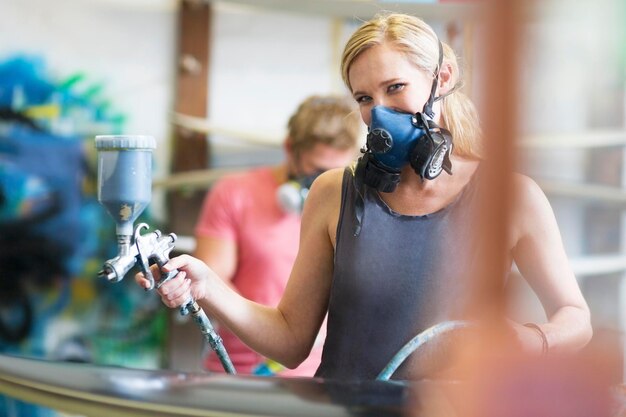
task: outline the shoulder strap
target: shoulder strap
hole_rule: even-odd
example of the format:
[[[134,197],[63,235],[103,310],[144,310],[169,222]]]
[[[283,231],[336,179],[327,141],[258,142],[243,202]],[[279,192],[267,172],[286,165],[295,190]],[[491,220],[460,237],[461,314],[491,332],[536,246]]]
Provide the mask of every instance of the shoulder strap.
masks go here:
[[[363,181],[362,164],[358,163],[362,161],[359,158],[359,162],[347,168],[351,170],[352,178],[352,182],[355,191],[354,196],[355,196],[354,209],[354,227],[353,232],[354,236],[359,236],[361,231],[363,219],[364,211],[365,194],[367,189]]]

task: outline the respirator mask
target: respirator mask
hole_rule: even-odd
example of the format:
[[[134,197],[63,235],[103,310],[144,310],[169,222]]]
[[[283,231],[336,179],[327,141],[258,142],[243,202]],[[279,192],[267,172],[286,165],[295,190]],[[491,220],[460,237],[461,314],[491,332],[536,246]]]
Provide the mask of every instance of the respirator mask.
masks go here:
[[[409,164],[421,178],[431,180],[437,177],[445,170],[448,174],[452,174],[452,166],[450,158],[453,146],[452,137],[449,131],[440,127],[433,121],[434,115],[432,108],[433,103],[444,96],[435,98],[435,93],[438,82],[438,77],[443,58],[443,50],[440,42],[439,47],[439,64],[432,86],[430,96],[422,111],[414,114],[399,112],[383,106],[374,106],[371,111],[371,122],[368,130],[366,146],[362,151],[364,155],[360,157],[356,167],[356,175],[367,185],[381,192],[393,192],[399,183],[401,169]]]
[[[288,181],[280,186],[277,190],[276,194],[276,198],[279,205],[286,213],[301,214],[304,202],[308,194],[310,188],[313,182],[323,171],[319,171],[311,175],[299,176],[290,175]]]

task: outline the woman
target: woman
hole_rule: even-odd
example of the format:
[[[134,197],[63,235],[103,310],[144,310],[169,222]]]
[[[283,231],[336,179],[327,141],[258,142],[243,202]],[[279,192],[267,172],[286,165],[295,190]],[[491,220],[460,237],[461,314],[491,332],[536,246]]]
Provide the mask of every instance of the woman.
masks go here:
[[[400,14],[376,17],[359,28],[348,41],[342,59],[342,77],[360,108],[362,119],[369,126],[368,148],[355,169],[331,170],[320,176],[311,189],[303,212],[300,248],[285,292],[277,308],[266,307],[247,301],[233,292],[202,262],[187,256],[171,259],[165,270],[180,269],[177,278],[160,289],[163,302],[171,308],[180,305],[190,293],[210,314],[220,320],[253,349],[291,368],[306,359],[324,317],[328,311],[327,337],[318,377],[349,379],[374,379],[391,358],[412,336],[437,323],[462,317],[475,300],[470,278],[466,278],[477,250],[470,219],[476,206],[476,185],[480,172],[480,128],[471,102],[455,88],[460,85],[458,65],[451,49],[439,42],[433,30],[418,18]],[[529,351],[568,351],[583,347],[591,337],[589,311],[568,263],[550,205],[538,186],[529,178],[519,175],[513,179],[519,201],[515,210],[508,245],[510,256],[541,300],[549,321],[538,326],[511,324],[522,346]],[[412,372],[404,366],[393,377],[408,378]]]

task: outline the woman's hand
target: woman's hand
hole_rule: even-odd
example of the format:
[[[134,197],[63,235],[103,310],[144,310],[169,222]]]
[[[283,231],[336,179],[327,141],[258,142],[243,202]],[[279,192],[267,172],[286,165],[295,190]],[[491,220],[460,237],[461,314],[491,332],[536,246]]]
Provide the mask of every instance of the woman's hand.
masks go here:
[[[182,255],[169,260],[163,267],[163,272],[170,272],[178,269],[178,274],[173,278],[162,285],[157,291],[161,297],[163,303],[168,307],[173,308],[181,306],[192,298],[197,301],[206,298],[208,294],[209,278],[219,279],[204,262],[188,255]],[[141,272],[135,275],[135,282],[143,288],[149,288],[150,283]],[[151,265],[151,271],[157,283],[160,279],[161,273],[157,265]]]
[[[508,322],[514,334],[516,341],[522,352],[532,354],[538,354],[545,353],[549,346],[544,346],[544,342],[543,338],[537,329],[530,327],[508,320]]]

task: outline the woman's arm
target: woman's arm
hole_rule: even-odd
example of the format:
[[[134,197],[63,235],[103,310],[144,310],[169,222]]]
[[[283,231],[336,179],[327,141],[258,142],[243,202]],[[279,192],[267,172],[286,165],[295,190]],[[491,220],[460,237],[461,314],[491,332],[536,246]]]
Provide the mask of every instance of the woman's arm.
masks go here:
[[[329,235],[330,224],[336,224],[339,210],[341,187],[341,172],[331,171],[319,177],[315,182],[307,198],[302,217],[300,248],[285,292],[277,308],[268,307],[248,300],[237,293],[201,261],[186,254],[172,259],[164,267],[165,271],[177,269],[181,272],[158,290],[164,302],[169,307],[177,307],[187,300],[190,293],[207,312],[225,325],[252,349],[291,368],[296,367],[308,356],[326,312],[333,268],[333,244]],[[139,273],[135,279],[144,287],[146,282]]]
[[[549,321],[539,325],[546,336],[550,351],[562,352],[571,351],[581,348],[589,341],[592,335],[589,309],[582,295],[575,276],[569,264],[555,217],[547,198],[537,184],[527,176],[517,175],[514,180],[515,198],[512,233],[513,243],[512,255],[522,275],[537,295],[543,306]],[[515,326],[523,345],[540,352],[542,344],[540,336],[534,329],[521,326]]]

